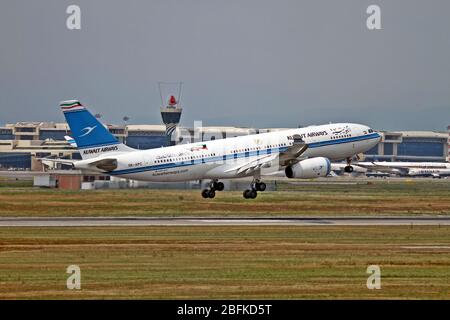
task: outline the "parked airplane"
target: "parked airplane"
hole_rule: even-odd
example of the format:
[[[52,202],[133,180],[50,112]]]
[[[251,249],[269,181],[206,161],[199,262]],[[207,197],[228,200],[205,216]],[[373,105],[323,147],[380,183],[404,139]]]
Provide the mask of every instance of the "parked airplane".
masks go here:
[[[71,146],[75,148],[77,148],[77,145],[74,139],[71,137],[67,135],[65,135],[64,138],[70,145]]]
[[[353,155],[364,152],[377,144],[381,136],[365,125],[347,123],[331,124],[237,137],[145,150],[135,150],[121,143],[77,100],[70,100],[61,102],[62,110],[72,132],[73,137],[83,160],[55,160],[61,163],[69,163],[76,169],[95,170],[109,175],[138,180],[171,182],[207,179],[211,180],[209,188],[202,191],[203,198],[214,198],[216,191],[222,191],[225,185],[218,180],[254,176],[250,188],[244,191],[244,198],[255,198],[258,191],[265,191],[266,185],[261,180],[261,172],[284,170],[288,178],[312,178],[328,176],[331,169],[331,160],[347,160],[346,172],[352,172],[351,160]]]
[[[439,178],[447,176],[450,176],[450,169],[430,169],[416,168],[412,168],[414,169],[409,169],[408,175],[414,177],[420,176],[427,177]]]
[[[446,162],[357,162],[353,165],[356,167],[361,167],[371,171],[374,171],[405,176],[413,175],[418,176],[418,169],[429,170],[431,169],[436,170],[443,170],[441,175],[445,175],[447,169],[450,171],[450,163]],[[425,170],[423,173],[425,176]]]

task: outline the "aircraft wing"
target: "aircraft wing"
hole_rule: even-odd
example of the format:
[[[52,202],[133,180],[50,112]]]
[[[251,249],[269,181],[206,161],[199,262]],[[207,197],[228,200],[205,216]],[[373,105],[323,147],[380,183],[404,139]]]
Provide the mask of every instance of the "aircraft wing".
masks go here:
[[[278,154],[267,154],[269,155],[264,155],[252,160],[242,164],[242,163],[225,171],[225,172],[229,172],[236,171],[237,174],[241,174],[245,173],[248,174],[252,172],[256,171],[262,168],[270,167],[273,161],[277,159],[278,158]]]
[[[308,146],[299,135],[294,135],[293,137],[294,141],[293,145],[289,147],[286,151],[280,153],[279,163],[281,167],[291,165],[301,160],[301,155],[307,150]]]
[[[298,135],[293,135],[294,144],[285,151],[279,153],[271,154],[266,154],[258,157],[247,162],[231,168],[224,172],[229,172],[236,171],[237,174],[245,174],[247,175],[258,171],[262,168],[276,167],[276,171],[278,171],[284,167],[295,163],[301,160],[301,155],[305,152],[308,147],[304,142]]]
[[[407,175],[409,172],[409,168],[401,166],[396,165],[384,164],[378,164],[374,162],[366,163],[358,162],[354,165],[365,168],[372,171],[376,171],[380,172],[398,174]]]

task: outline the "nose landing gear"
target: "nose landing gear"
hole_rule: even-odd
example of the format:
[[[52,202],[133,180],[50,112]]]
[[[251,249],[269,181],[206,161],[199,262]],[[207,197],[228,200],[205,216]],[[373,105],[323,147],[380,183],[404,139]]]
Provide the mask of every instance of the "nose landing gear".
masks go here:
[[[352,165],[351,167],[351,163],[352,159],[350,158],[345,159],[347,160],[347,166],[345,166],[344,171],[344,172],[348,173],[352,173],[354,169]]]

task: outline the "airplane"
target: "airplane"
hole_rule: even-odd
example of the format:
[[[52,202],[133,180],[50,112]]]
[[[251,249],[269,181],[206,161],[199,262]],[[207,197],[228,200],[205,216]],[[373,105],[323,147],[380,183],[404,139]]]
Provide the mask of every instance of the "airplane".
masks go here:
[[[450,169],[433,169],[427,168],[429,169],[423,168],[411,168],[413,169],[409,169],[408,176],[417,177],[417,176],[428,177],[439,178],[447,176],[450,176]]]
[[[257,197],[257,191],[263,192],[267,185],[260,179],[266,172],[283,170],[288,178],[314,178],[327,176],[331,170],[331,161],[347,159],[345,171],[350,172],[354,169],[351,165],[353,155],[369,150],[380,141],[381,136],[366,125],[343,123],[315,126],[229,138],[143,150],[133,149],[120,142],[77,100],[62,101],[60,105],[81,156],[83,160],[68,160],[64,159],[52,160],[72,165],[74,169],[95,171],[113,176],[137,180],[167,182],[210,179],[209,188],[203,189],[201,193],[204,198],[214,198],[217,191],[221,191],[225,188],[222,179],[253,177],[250,187],[242,193],[245,199],[253,199]]]
[[[450,163],[446,162],[388,162],[384,161],[382,162],[355,162],[353,166],[364,168],[368,170],[381,172],[384,173],[394,174],[402,176],[407,176],[412,174],[410,173],[415,173],[415,175],[418,175],[416,169],[435,169],[444,170],[443,172],[445,175],[445,169],[450,170]]]
[[[70,145],[71,146],[75,148],[77,148],[77,145],[74,139],[71,137],[67,135],[65,135],[64,138]]]

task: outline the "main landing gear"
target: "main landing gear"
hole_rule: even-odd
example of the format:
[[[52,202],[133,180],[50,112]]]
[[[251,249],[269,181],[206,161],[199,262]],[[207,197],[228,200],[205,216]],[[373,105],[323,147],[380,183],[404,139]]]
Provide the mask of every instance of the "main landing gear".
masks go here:
[[[210,184],[209,188],[202,190],[202,194],[201,192],[203,198],[214,198],[215,196],[215,191],[220,191],[224,190],[224,185],[223,183],[216,180],[213,180]]]
[[[261,180],[255,180],[250,184],[251,189],[248,189],[243,192],[243,195],[245,199],[254,199],[257,197],[257,193],[258,191],[262,192],[266,190],[266,185],[265,183],[260,181]],[[214,180],[209,184],[209,188],[203,189],[201,194],[203,198],[214,198],[216,194],[216,191],[220,191],[224,190],[224,185],[223,183],[216,180]]]
[[[351,167],[351,164],[352,158],[348,158],[346,159],[347,161],[347,166],[345,166],[344,171],[344,172],[348,173],[352,173],[354,169],[352,165]]]
[[[258,181],[260,180],[255,180],[251,185],[251,189],[248,189],[243,192],[243,197],[246,199],[255,199],[257,196],[257,191],[261,191],[262,192],[266,190],[266,184],[263,182]]]

